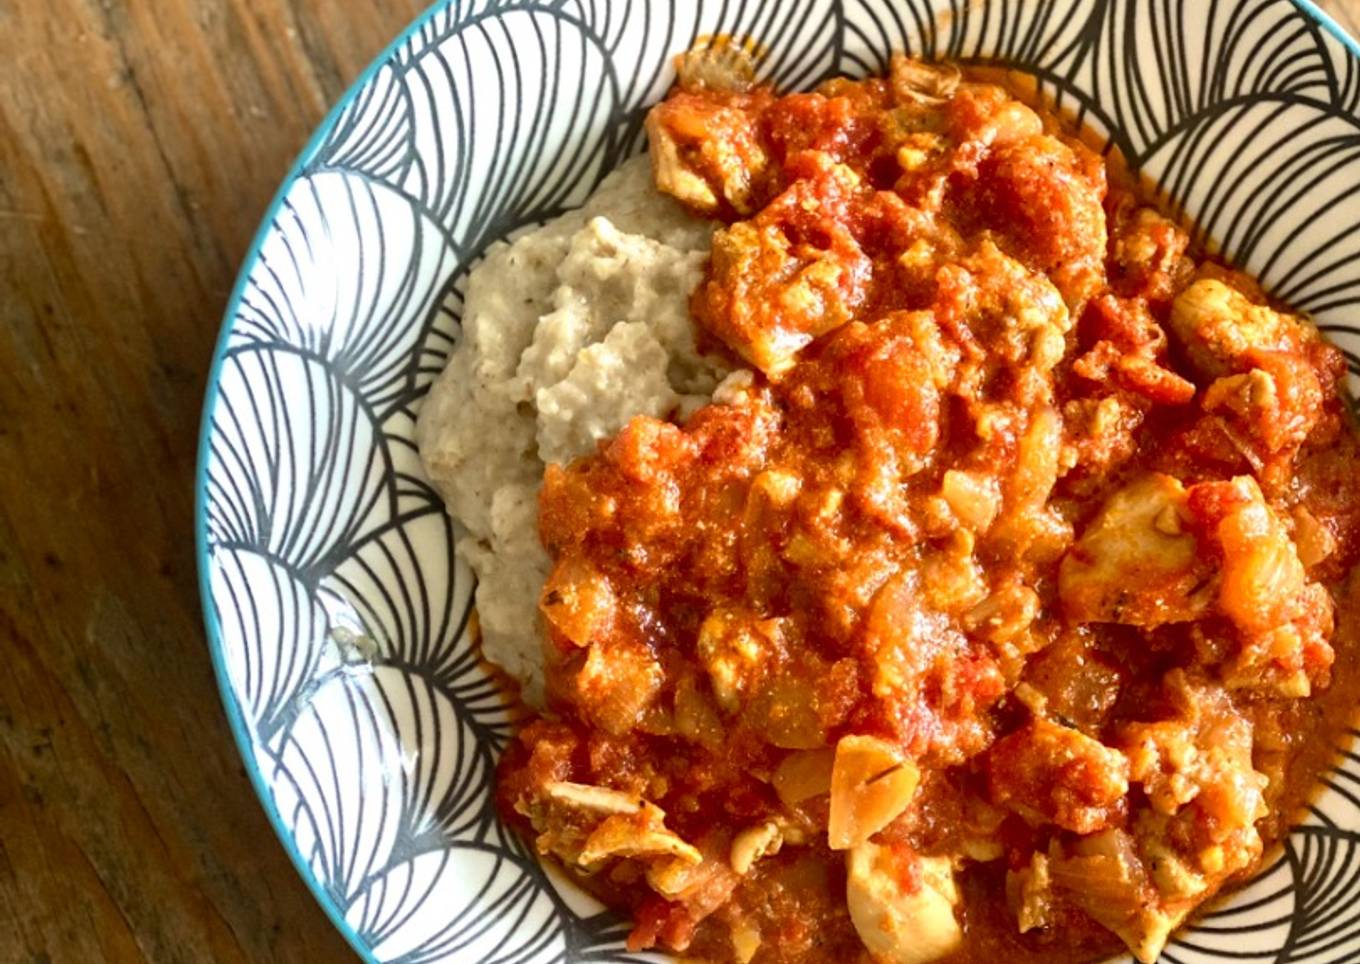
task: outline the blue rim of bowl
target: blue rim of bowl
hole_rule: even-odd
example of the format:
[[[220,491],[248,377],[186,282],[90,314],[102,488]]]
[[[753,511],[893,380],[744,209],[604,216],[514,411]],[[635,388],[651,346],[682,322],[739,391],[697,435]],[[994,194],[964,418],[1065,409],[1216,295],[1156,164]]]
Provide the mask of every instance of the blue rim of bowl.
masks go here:
[[[1328,14],[1318,6],[1314,0],[1290,0],[1294,5],[1318,22],[1320,26],[1345,47],[1353,55],[1360,59],[1360,39],[1353,37]]]
[[[233,737],[252,786],[280,843],[322,910],[363,961],[379,964],[376,957],[345,919],[344,913],[314,874],[285,826],[273,800],[273,795],[257,763],[243,711],[231,686],[219,624],[212,601],[207,540],[207,474],[212,424],[227,344],[249,280],[258,262],[260,253],[292,186],[345,111],[393,55],[454,0],[439,0],[424,11],[368,65],[324,118],[298,156],[270,204],[245,257],[224,314],[209,369],[200,424],[195,485],[195,550],[200,598],[206,633],[219,691]],[[1309,16],[1360,60],[1360,41],[1350,35],[1312,0],[1292,0],[1293,4]]]

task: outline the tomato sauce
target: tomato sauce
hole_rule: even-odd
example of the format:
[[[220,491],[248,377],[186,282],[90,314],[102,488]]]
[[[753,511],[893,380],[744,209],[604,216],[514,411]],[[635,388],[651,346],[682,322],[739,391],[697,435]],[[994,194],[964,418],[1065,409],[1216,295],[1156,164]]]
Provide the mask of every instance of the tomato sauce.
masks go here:
[[[1355,443],[1342,396],[1343,358],[1304,321],[1276,309],[1250,278],[1191,252],[1185,231],[1142,200],[1113,165],[1002,87],[898,57],[888,75],[782,96],[743,80],[687,79],[648,119],[658,187],[721,225],[691,312],[704,338],[749,368],[682,424],[639,416],[589,458],[547,469],[540,505],[541,536],[554,564],[541,599],[548,644],[549,709],[523,728],[498,771],[503,814],[635,924],[629,944],[711,961],[806,962],[825,960],[1087,962],[1127,949],[1147,960],[1205,902],[1248,877],[1287,828],[1341,739],[1357,694],[1353,567],[1360,557]]]

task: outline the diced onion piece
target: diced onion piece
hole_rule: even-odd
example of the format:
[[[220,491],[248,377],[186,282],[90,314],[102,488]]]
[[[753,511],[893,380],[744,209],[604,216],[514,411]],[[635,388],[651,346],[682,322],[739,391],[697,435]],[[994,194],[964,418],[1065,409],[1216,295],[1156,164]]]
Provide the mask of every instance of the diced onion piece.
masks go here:
[[[731,925],[731,940],[734,956],[739,964],[749,964],[759,949],[762,942],[759,930],[753,922],[746,918],[740,918]]]
[[[791,503],[799,494],[802,484],[802,479],[790,472],[780,469],[769,469],[756,476],[752,482],[752,490],[761,494],[774,506],[783,507]]]
[[[544,586],[540,600],[540,608],[549,624],[566,640],[576,646],[587,647],[594,638],[606,635],[611,631],[616,613],[617,601],[609,580],[585,562],[574,558],[555,568]]]
[[[793,752],[783,760],[776,769],[772,779],[773,785],[782,803],[790,808],[806,800],[830,792],[835,751],[829,747],[815,750]]]
[[[948,504],[954,515],[967,527],[979,532],[985,531],[995,518],[1000,508],[1000,494],[994,482],[976,473],[952,469],[945,472],[942,478],[940,494]]]
[[[1048,506],[1048,500],[1059,476],[1064,445],[1064,424],[1060,415],[1049,406],[1035,412],[1029,425],[1019,439],[1011,473],[1003,484],[1004,510],[991,529],[992,537],[1010,553],[1036,560],[1057,558],[1070,544],[1072,535],[1070,524]],[[979,435],[985,438],[988,430],[979,424]]]
[[[1326,560],[1336,550],[1337,540],[1331,530],[1323,523],[1305,506],[1299,505],[1293,511],[1295,543],[1300,560],[1306,567],[1311,567]]]

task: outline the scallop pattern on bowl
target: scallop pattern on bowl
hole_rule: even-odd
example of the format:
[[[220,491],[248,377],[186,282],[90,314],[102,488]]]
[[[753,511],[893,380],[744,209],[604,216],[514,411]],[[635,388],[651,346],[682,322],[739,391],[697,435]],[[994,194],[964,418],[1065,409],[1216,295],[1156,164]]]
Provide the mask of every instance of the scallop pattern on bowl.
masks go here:
[[[571,0],[474,0],[438,4],[385,54],[328,119],[283,188],[246,264],[220,340],[206,401],[198,489],[199,560],[209,636],[229,716],[251,775],[285,846],[330,916],[364,959],[386,962],[610,962],[664,959],[625,951],[627,925],[538,861],[495,821],[490,795],[495,762],[517,719],[471,645],[472,574],[453,553],[454,526],[421,471],[412,435],[419,402],[458,338],[465,275],[487,243],[581,203],[605,174],[643,147],[642,116],[671,84],[670,56],[706,34],[752,35],[763,44],[762,78],[790,90],[832,75],[881,71],[893,50],[1017,69],[1035,76],[1042,94],[1116,147],[1159,185],[1166,203],[1194,218],[1201,242],[1258,275],[1276,295],[1314,316],[1356,363],[1360,356],[1360,49],[1301,0],[1170,3],[1153,0]],[[1348,752],[1302,824],[1256,881],[1166,949],[1168,963],[1360,961],[1360,757]]]

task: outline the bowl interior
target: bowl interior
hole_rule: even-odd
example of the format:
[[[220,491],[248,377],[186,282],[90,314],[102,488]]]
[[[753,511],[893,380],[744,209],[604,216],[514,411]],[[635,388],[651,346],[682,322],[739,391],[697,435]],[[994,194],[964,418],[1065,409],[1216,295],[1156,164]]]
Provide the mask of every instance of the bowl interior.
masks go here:
[[[471,647],[471,575],[452,552],[454,529],[422,473],[411,436],[420,400],[458,338],[462,283],[486,243],[577,205],[620,160],[643,149],[642,115],[670,86],[670,56],[706,34],[751,35],[767,49],[761,73],[784,89],[804,88],[829,75],[880,71],[893,50],[1016,68],[1036,76],[1042,95],[1104,138],[1160,185],[1168,204],[1195,217],[1200,242],[1240,263],[1292,306],[1310,312],[1355,361],[1360,337],[1360,50],[1300,1],[1224,0],[1214,4],[1162,4],[1147,0],[812,0],[714,3],[575,0],[559,4],[446,2],[429,12],[376,63],[324,125],[283,188],[249,258],[227,315],[206,402],[199,483],[199,556],[210,642],[231,721],[253,779],[283,842],[327,911],[365,959],[414,962],[649,961],[622,948],[627,927],[550,871],[495,821],[490,795],[493,766],[517,719]],[[1167,950],[1170,961],[1360,960],[1360,761],[1347,755],[1300,828],[1258,880]]]

